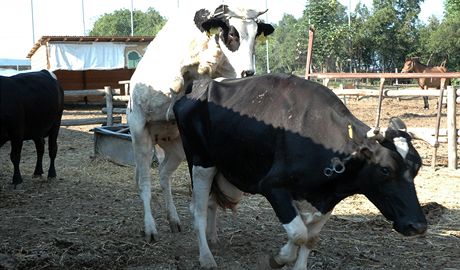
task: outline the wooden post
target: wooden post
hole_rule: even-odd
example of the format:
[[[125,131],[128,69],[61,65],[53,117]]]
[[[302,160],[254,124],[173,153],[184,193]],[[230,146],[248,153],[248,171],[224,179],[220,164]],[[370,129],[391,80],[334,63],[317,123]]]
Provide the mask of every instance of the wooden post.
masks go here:
[[[448,169],[457,169],[457,137],[456,114],[456,90],[451,86],[447,86],[447,118],[448,132],[447,136],[448,146]]]
[[[305,79],[309,80],[310,78],[309,73],[310,75],[311,63],[312,55],[313,51],[313,47],[314,33],[315,31],[313,26],[310,26],[309,31],[309,39],[307,52],[306,67],[305,75]]]
[[[106,94],[105,96],[106,100],[107,116],[107,126],[112,126],[113,124],[113,95],[112,90],[110,86],[105,86],[104,89]]]
[[[441,77],[440,94],[439,92],[438,105],[437,114],[435,130],[435,142],[433,148],[432,162],[431,165],[432,169],[434,169],[436,164],[437,152],[437,150],[439,146],[439,132],[441,119],[442,107],[442,103],[446,79]]]
[[[376,134],[379,132],[380,124],[381,111],[383,98],[383,94],[385,78],[380,78],[380,82],[379,97],[377,112],[375,127],[374,132],[376,132]]]

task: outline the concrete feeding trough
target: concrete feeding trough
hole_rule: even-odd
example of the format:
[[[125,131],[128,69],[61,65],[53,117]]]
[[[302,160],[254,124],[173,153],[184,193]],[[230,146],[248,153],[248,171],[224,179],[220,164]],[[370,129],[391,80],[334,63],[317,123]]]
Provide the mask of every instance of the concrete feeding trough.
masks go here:
[[[118,125],[97,127],[91,130],[94,132],[94,156],[104,158],[118,165],[131,166],[135,166],[134,155],[132,147],[131,135],[127,124],[122,124]],[[151,163],[151,168],[158,166],[158,161],[154,151]],[[159,156],[163,157],[164,153],[160,150]]]
[[[111,161],[117,164],[122,165],[135,166],[134,157],[131,140],[131,136],[129,132],[129,128],[127,124],[122,125],[106,126],[97,127],[93,129],[94,135],[94,152],[95,156],[102,157]]]

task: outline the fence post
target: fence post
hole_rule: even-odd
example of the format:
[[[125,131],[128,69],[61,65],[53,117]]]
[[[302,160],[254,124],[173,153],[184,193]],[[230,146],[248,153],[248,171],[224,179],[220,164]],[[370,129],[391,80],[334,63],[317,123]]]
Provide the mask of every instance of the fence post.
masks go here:
[[[439,132],[441,120],[442,112],[442,104],[445,86],[446,79],[445,78],[441,78],[439,98],[438,97],[438,102],[437,115],[435,129],[435,141],[433,151],[431,167],[434,169],[436,165],[437,151],[439,147]],[[427,87],[425,84],[425,89],[427,89]]]
[[[112,126],[113,124],[113,95],[112,90],[110,86],[105,86],[104,89],[106,94],[105,96],[106,100],[107,114],[107,126]]]
[[[447,86],[447,110],[448,140],[447,138],[448,144],[448,169],[457,169],[457,137],[456,114],[456,90],[451,86]]]
[[[384,88],[385,78],[380,78],[379,94],[379,98],[377,110],[376,120],[375,124],[375,128],[374,132],[379,132],[380,128],[380,122],[382,105],[383,97],[383,92]]]

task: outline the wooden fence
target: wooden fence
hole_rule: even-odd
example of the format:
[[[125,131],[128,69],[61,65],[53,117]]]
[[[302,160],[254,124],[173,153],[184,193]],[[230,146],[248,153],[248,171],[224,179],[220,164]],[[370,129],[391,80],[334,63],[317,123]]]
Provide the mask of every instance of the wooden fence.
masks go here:
[[[129,97],[128,95],[120,95],[122,90],[118,89],[113,89],[109,86],[107,86],[103,89],[79,90],[68,90],[64,91],[64,95],[69,97],[74,96],[88,97],[89,96],[104,96],[107,106],[110,104],[111,108],[109,109],[109,113],[105,112],[108,116],[93,118],[65,119],[61,120],[61,126],[67,126],[88,125],[97,124],[108,125],[110,126],[116,123],[121,123],[122,119],[120,116],[113,116],[114,111],[116,113],[119,111],[113,108],[113,101],[127,101]],[[116,97],[112,96],[116,95]]]
[[[442,104],[445,90],[445,82],[447,78],[460,78],[460,72],[452,72],[450,73],[318,73],[308,74],[309,78],[315,78],[319,80],[323,80],[323,84],[327,86],[331,79],[380,79],[379,90],[361,89],[335,89],[334,91],[337,95],[344,96],[350,95],[359,96],[374,96],[379,97],[377,107],[375,126],[376,130],[380,128],[380,117],[383,98],[396,97],[409,97],[434,96],[438,97],[438,104]],[[409,129],[409,131],[414,138],[421,139],[428,142],[433,148],[432,167],[435,166],[439,143],[448,142],[448,167],[452,169],[457,169],[457,164],[458,158],[457,147],[460,142],[459,138],[460,134],[458,130],[456,122],[457,104],[460,104],[460,90],[455,90],[451,85],[447,89],[447,127],[446,131],[440,132],[440,125],[442,105],[438,106],[436,122],[433,129]],[[441,89],[415,90],[416,89],[398,90],[385,89],[385,80],[390,79],[399,79],[402,78],[441,78]],[[442,135],[446,134],[445,139]]]
[[[445,96],[447,96],[447,129],[440,129],[440,122],[442,106],[438,106],[437,118],[433,128],[409,128],[408,131],[414,138],[423,140],[430,144],[433,148],[432,168],[435,166],[437,151],[440,143],[448,143],[448,168],[457,169],[457,147],[460,142],[460,133],[456,123],[457,104],[460,104],[460,89],[455,90],[452,86],[447,87],[447,95],[444,94],[444,87],[439,90],[437,89],[420,90],[414,89],[385,89],[384,83],[386,79],[411,78],[441,78],[443,86],[446,78],[460,78],[460,72],[453,73],[388,73],[317,73],[309,74],[309,77],[323,80],[323,84],[327,85],[331,79],[380,79],[379,89],[331,89],[339,96],[367,96],[378,97],[377,111],[376,115],[375,128],[380,129],[380,115],[383,98],[408,97],[418,97],[425,96],[438,97],[438,104],[440,104]],[[96,95],[105,96],[106,106],[101,111],[108,116],[95,119],[84,119],[68,120],[62,125],[76,125],[95,124],[99,123],[109,125],[121,122],[121,117],[113,114],[125,114],[125,108],[114,108],[114,102],[119,102],[126,103],[129,99],[129,81],[120,81],[120,84],[124,85],[124,95],[121,95],[120,89],[113,89],[108,86],[103,89],[74,91],[66,91],[65,95]]]

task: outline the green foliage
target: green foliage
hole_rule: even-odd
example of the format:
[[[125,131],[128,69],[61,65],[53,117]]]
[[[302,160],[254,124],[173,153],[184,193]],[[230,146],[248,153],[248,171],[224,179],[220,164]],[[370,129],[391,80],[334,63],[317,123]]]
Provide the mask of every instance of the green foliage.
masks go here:
[[[270,71],[303,74],[305,70],[309,27],[314,25],[315,31],[312,65],[314,72],[349,72],[351,67],[356,72],[374,72],[379,71],[394,72],[395,68],[400,69],[406,57],[419,56],[423,64],[438,65],[445,61],[449,71],[460,71],[460,0],[445,0],[445,17],[441,21],[434,17],[430,18],[427,24],[422,24],[418,18],[421,0],[374,0],[371,9],[360,3],[351,12],[349,25],[347,10],[338,0],[309,0],[306,5],[302,16],[298,19],[286,14],[275,27],[275,32],[267,38]],[[125,8],[100,16],[89,35],[105,35],[126,36],[131,34],[130,11]],[[165,23],[165,19],[154,9],[150,9],[146,12],[134,11],[134,35],[155,35]],[[259,74],[267,72],[267,49],[265,41],[256,45],[256,69]]]
[[[460,0],[445,0],[445,17],[443,21],[440,21],[434,17],[430,18],[427,25],[423,25],[419,28],[420,40],[418,50],[413,53],[413,55],[421,56],[422,62],[432,65],[439,65],[445,61],[449,71],[458,71],[460,68]]]
[[[95,23],[89,34],[91,36],[100,36],[104,35],[113,36],[127,36],[131,35],[131,12],[127,8],[114,11],[113,13],[107,13],[101,16]],[[140,36],[155,35],[165,23],[165,19],[153,8],[149,8],[145,13],[141,11],[135,10],[133,14],[134,35]]]
[[[313,62],[312,60],[313,69],[319,71],[341,71],[342,67],[346,65],[349,52],[350,40],[351,36],[348,27],[345,7],[336,0],[310,0],[307,5],[303,15],[299,20],[299,25],[297,33],[298,37],[303,37],[304,42],[300,43],[299,50],[306,53],[301,58],[305,59],[307,49],[309,24],[315,28],[314,45]]]
[[[445,12],[446,18],[449,18],[457,16],[457,18],[460,14],[460,0],[446,0],[445,3]]]
[[[305,64],[299,67],[299,60],[298,62],[299,52],[295,49],[299,41],[298,36],[291,34],[297,27],[297,20],[291,15],[285,14],[279,24],[275,26],[275,31],[268,39],[269,57],[270,55],[269,64],[270,72],[280,72],[291,73],[303,68]],[[266,55],[266,49],[267,51],[266,43],[261,43],[256,48],[256,69],[259,74],[267,72]]]

